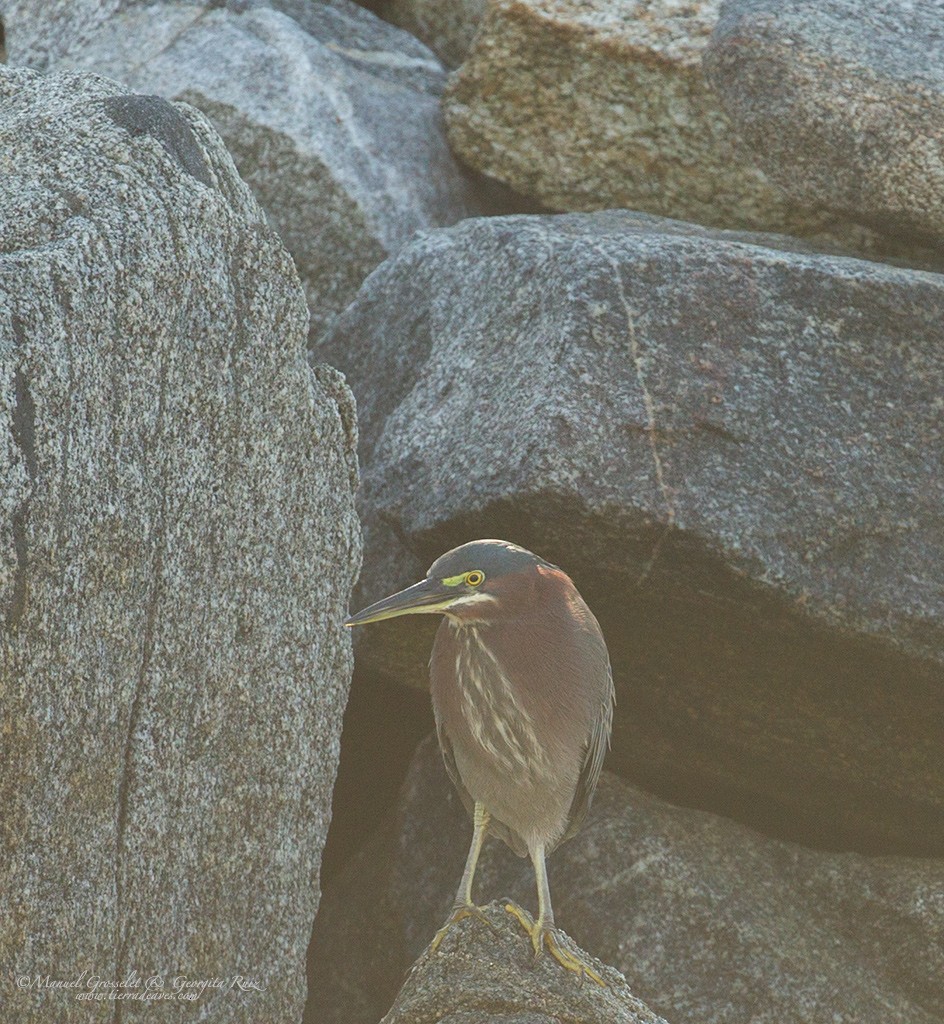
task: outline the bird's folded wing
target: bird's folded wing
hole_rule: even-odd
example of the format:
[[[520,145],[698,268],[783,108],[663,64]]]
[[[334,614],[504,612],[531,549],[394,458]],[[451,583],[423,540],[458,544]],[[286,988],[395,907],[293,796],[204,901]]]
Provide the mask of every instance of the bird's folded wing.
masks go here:
[[[567,827],[559,843],[569,839],[577,832],[589,809],[599,778],[606,753],[608,749],[612,726],[615,698],[611,666],[607,663],[607,687],[588,740],[586,751],[569,814]]]

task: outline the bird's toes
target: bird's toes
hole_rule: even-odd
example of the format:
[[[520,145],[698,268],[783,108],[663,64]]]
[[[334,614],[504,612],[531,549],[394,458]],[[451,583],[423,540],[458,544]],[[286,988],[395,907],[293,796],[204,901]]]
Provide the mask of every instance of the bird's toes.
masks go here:
[[[549,930],[544,933],[544,941],[550,953],[558,963],[566,969],[577,974],[581,985],[585,978],[589,978],[597,984],[605,988],[608,986],[605,981],[589,962],[564,947],[559,941],[554,931]]]
[[[483,908],[473,904],[462,906],[463,917],[472,917],[484,924],[496,937],[500,934],[498,930],[495,926],[489,919]]]
[[[436,952],[448,931],[458,922],[470,917],[480,921],[488,927],[493,934],[498,935],[498,931],[488,918],[483,909],[471,903],[459,903],[453,907],[449,917],[444,924],[436,933],[427,949],[427,955],[431,955]]]
[[[504,903],[504,910],[511,915],[516,918],[526,932],[531,935],[535,928],[535,924],[534,920],[528,912],[517,904],[511,901]]]

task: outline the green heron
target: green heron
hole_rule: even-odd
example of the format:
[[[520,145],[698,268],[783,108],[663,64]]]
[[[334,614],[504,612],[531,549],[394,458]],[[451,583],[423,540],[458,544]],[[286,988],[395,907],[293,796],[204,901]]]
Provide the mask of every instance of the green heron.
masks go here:
[[[519,546],[498,540],[477,540],[455,548],[434,561],[425,579],[368,607],[345,622],[352,626],[415,613],[443,613],[430,658],[431,695],[438,738],[446,769],[473,821],[474,835],[451,915],[430,944],[434,953],[450,925],[470,915],[488,921],[472,899],[473,876],[486,833],[498,836],[520,856],[530,855],[535,872],[539,909],[536,921],[512,903],[505,906],[527,930],[537,957],[545,946],[565,968],[604,984],[592,967],[564,948],[557,940],[545,863],[548,854],[577,831],[591,803],[609,740],[615,698],[608,653],[599,625],[566,573]]]

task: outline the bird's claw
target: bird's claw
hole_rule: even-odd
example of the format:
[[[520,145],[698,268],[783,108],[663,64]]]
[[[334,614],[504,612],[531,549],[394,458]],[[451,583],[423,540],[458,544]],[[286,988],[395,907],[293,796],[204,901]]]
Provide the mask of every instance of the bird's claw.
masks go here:
[[[559,943],[555,930],[544,930],[544,942],[550,953],[564,968],[577,974],[582,985],[585,976],[602,987],[607,988],[605,980],[585,959],[567,949]]]
[[[568,950],[559,942],[556,929],[546,927],[541,921],[535,922],[531,915],[515,904],[507,903],[504,909],[517,919],[531,939],[535,962],[541,955],[545,946],[553,958],[567,970],[577,973],[581,984],[586,976],[602,987],[608,987],[600,974],[584,959]]]
[[[534,920],[526,910],[515,903],[509,902],[504,905],[505,911],[517,919],[525,931],[532,939],[534,945],[534,936],[535,924]],[[538,947],[534,946],[537,954]]]
[[[489,920],[482,908],[470,903],[463,903],[454,906],[450,915],[446,922],[436,933],[427,950],[427,954],[431,955],[435,953],[449,929],[454,925],[465,918],[472,917],[484,923],[494,934],[498,934],[497,930]]]

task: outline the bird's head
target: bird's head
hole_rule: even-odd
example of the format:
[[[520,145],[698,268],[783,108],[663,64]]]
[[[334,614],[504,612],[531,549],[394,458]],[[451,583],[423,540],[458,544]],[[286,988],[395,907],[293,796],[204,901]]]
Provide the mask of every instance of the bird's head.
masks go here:
[[[457,618],[489,618],[509,602],[515,592],[525,585],[537,566],[553,567],[522,547],[500,540],[476,540],[452,549],[438,558],[430,568],[425,579],[397,593],[378,601],[346,620],[345,625],[352,626],[375,622],[401,615],[427,613],[452,615]]]

